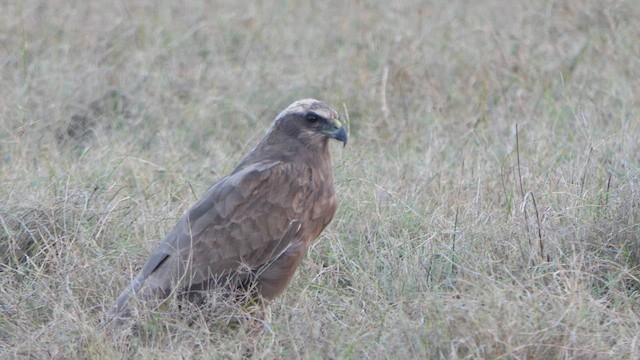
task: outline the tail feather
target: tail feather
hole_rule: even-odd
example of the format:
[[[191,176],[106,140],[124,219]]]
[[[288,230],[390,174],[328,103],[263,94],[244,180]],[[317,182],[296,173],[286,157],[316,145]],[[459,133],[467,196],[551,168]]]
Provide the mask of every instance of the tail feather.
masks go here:
[[[118,323],[126,319],[131,317],[132,314],[129,302],[137,296],[144,284],[144,278],[140,272],[128,287],[120,294],[115,303],[107,313],[104,324],[107,325],[115,321]]]

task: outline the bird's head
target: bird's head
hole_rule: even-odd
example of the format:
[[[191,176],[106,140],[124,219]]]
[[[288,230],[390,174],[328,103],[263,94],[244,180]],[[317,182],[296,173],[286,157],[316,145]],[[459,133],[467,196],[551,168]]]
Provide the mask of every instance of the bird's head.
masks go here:
[[[330,137],[343,142],[343,146],[346,146],[348,136],[346,131],[339,119],[338,113],[326,104],[320,101],[313,99],[303,99],[295,102],[290,105],[277,116],[274,122],[274,126],[308,145],[317,145],[325,143]]]

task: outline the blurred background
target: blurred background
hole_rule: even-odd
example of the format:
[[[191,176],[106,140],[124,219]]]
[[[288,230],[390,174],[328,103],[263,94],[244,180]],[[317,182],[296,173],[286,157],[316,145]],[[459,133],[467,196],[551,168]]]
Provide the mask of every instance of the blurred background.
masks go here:
[[[535,1],[264,1],[247,3],[232,1],[23,1],[1,3],[0,9],[0,354],[17,358],[166,357],[241,357],[250,347],[252,356],[262,358],[639,358],[640,225],[640,102],[640,4],[634,1],[564,0]],[[104,308],[110,306],[154,247],[195,199],[232,168],[263,136],[275,116],[292,101],[309,96],[327,102],[339,111],[351,134],[348,147],[331,149],[340,208],[333,222],[311,250],[285,294],[271,304],[267,331],[256,337],[247,326],[228,328],[221,319],[195,315],[189,320],[175,307],[145,321],[139,331],[108,335],[97,326]]]

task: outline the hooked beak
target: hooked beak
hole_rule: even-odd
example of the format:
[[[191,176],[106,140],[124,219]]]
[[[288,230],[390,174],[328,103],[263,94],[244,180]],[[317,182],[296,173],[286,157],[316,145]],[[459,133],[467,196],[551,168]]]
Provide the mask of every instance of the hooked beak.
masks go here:
[[[324,130],[323,133],[330,137],[343,142],[343,147],[347,145],[348,135],[346,130],[339,120],[334,119],[331,125],[328,129]]]

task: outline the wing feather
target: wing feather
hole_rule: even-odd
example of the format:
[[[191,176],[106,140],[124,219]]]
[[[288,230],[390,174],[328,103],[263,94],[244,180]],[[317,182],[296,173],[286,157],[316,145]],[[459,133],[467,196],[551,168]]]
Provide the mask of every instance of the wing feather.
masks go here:
[[[283,163],[274,161],[249,165],[214,184],[181,218],[178,223],[152,254],[130,286],[117,301],[117,314],[124,309],[129,298],[140,292],[140,296],[167,294],[174,289],[208,281],[213,276],[225,276],[243,263],[252,268],[258,268],[270,260],[273,256],[286,250],[300,228],[300,217],[305,206],[304,200],[312,185],[298,178],[309,172],[304,164]]]

